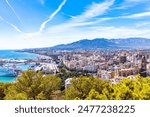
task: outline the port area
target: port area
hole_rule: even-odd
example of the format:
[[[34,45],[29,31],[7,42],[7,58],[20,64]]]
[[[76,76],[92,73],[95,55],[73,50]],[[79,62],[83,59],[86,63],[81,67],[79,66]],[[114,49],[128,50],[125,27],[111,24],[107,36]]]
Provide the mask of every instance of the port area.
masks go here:
[[[0,76],[3,77],[16,77],[21,74],[22,71],[21,66],[26,65],[28,63],[27,60],[22,60],[10,59],[6,59],[0,58]]]
[[[21,75],[22,71],[24,71],[30,69],[34,70],[35,71],[41,71],[41,70],[45,72],[43,73],[48,73],[55,74],[59,71],[58,66],[52,58],[48,56],[41,55],[36,58],[32,59],[10,59],[0,58],[0,78],[1,76],[6,77],[19,77],[17,76]]]

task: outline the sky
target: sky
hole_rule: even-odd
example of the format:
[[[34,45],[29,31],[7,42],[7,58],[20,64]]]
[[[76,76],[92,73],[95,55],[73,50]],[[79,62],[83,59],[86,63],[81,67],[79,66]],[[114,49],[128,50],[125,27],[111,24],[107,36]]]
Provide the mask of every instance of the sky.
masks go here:
[[[30,48],[45,47],[49,47],[60,44],[64,44],[69,43],[83,39],[106,38],[110,39],[113,38],[118,38],[139,37],[150,38],[150,0],[0,0],[0,49],[17,49]]]

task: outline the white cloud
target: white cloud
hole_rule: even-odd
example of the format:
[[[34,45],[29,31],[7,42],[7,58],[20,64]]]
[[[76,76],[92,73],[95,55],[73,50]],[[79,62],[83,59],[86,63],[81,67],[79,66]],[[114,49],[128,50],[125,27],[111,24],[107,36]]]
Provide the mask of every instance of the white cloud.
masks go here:
[[[11,5],[8,0],[6,0],[7,5],[8,5],[15,15],[21,24],[21,19],[20,18],[17,14],[13,7]]]
[[[107,20],[110,18],[105,18],[99,19],[95,21],[85,22],[80,22],[81,20],[84,21],[103,14],[104,13],[108,10],[110,6],[112,6],[115,0],[106,0],[105,2],[101,3],[94,3],[86,8],[86,9],[81,15],[77,16],[72,16],[72,20],[70,20],[66,23],[64,23],[58,26],[57,25],[53,27],[50,28],[49,31],[52,29],[52,30],[57,28],[58,30],[61,29],[59,30],[66,28],[74,27],[83,26],[95,24],[99,22],[101,22],[105,20]],[[54,13],[51,14],[47,20],[42,23],[40,28],[38,32],[28,33],[24,33],[26,37],[31,38],[35,36],[41,35],[41,34],[45,28],[47,23],[51,21],[59,11],[60,11],[67,1],[68,0],[63,0],[63,1],[54,12]],[[23,32],[16,27],[16,26],[13,28],[18,29],[17,32]],[[78,20],[73,20],[76,19]]]
[[[53,46],[59,44],[64,44],[76,41],[82,39],[89,38],[87,39],[102,38],[120,38],[137,37],[143,37],[150,38],[150,30],[146,29],[140,29],[140,30],[135,27],[136,28],[126,27],[119,27],[109,26],[111,27],[103,26],[94,26],[92,27],[73,27],[61,29],[55,29],[51,30],[51,34],[49,33],[45,33],[44,36],[40,35],[42,36],[33,37],[29,39],[27,39],[27,41],[30,40],[30,43],[33,44],[31,47],[48,47]],[[34,44],[35,39],[36,37],[36,43],[38,44]],[[23,36],[22,37],[23,39]]]
[[[52,35],[54,39],[55,35],[59,41],[60,37],[61,37],[62,40],[66,38],[67,39],[82,39],[86,37],[89,38],[93,39],[94,38],[100,37],[111,38],[120,38],[135,37],[139,36],[140,37],[145,37],[150,38],[150,30],[148,29],[140,29],[140,30],[135,27],[136,28],[126,27],[120,27],[108,26],[110,27],[104,26],[93,26],[89,27],[78,27],[64,28],[64,30],[56,30],[58,29],[54,30],[50,30],[53,31],[51,35],[51,37]]]
[[[117,19],[115,20],[120,19],[133,19],[133,20],[138,18],[149,17],[150,17],[150,11],[146,11],[148,12],[142,12],[133,14],[120,16],[114,17],[109,17],[97,19],[102,21],[113,20]],[[96,22],[99,23],[96,19],[95,24]]]
[[[58,25],[57,25],[50,27],[49,28],[46,33],[52,34],[53,33],[57,32],[57,33],[65,31],[63,30],[68,30],[72,28],[82,28],[83,27],[95,25],[102,22],[112,19],[113,18],[100,18],[102,19],[98,19],[94,21],[82,22],[68,22]]]
[[[148,0],[125,0],[125,2],[133,2],[138,3],[150,1]]]
[[[138,23],[134,25],[139,28],[139,27],[143,27],[141,28],[145,27],[143,28],[147,27],[145,28],[150,27],[150,22],[146,22],[148,21],[144,22],[136,22]]]
[[[92,29],[95,30],[98,32],[100,33],[98,34],[102,37],[109,38],[122,38],[137,37],[145,37],[150,38],[150,30],[148,29],[140,29],[140,30],[136,28],[126,27],[117,27],[111,26],[113,27],[96,27]],[[110,34],[111,32],[111,36]]]
[[[102,24],[101,22],[109,20],[118,19],[133,19],[137,18],[148,17],[150,16],[150,12],[144,12],[128,15],[113,17],[103,18],[99,18],[98,20],[97,16],[100,16],[106,13],[114,3],[116,1],[112,0],[107,0],[101,3],[93,3],[93,4],[86,7],[85,11],[79,15],[75,16],[67,15],[72,18],[61,24],[49,27],[48,28],[47,26],[48,30],[44,30],[46,27],[47,23],[51,21],[62,8],[65,4],[67,0],[63,0],[63,1],[54,12],[54,13],[50,15],[48,19],[42,23],[40,28],[38,32],[28,33],[23,33],[19,28],[14,25],[10,23],[8,24],[12,27],[18,32],[22,32],[17,38],[18,45],[11,45],[11,48],[27,48],[34,47],[32,48],[39,47],[47,47],[57,45],[57,44],[68,43],[82,39],[86,38],[91,39],[100,37],[109,38],[118,38],[139,37],[143,37],[150,38],[150,30],[149,28],[145,28],[139,29],[137,25],[137,28],[134,24],[131,26],[135,26],[134,28],[132,27],[127,27],[103,26],[99,26]],[[143,23],[143,25],[147,25],[145,24]]]
[[[0,48],[22,48],[29,48],[44,47],[48,47],[53,46],[59,44],[64,44],[76,41],[82,39],[89,38],[87,39],[102,38],[120,38],[137,37],[141,37],[150,38],[150,30],[148,29],[138,29],[136,26],[135,28],[131,27],[123,27],[105,26],[100,26],[94,25],[96,26],[78,27],[62,28],[56,27],[58,28],[53,28],[51,29],[51,33],[47,32],[44,32],[44,35],[35,35],[30,37],[30,35],[28,35],[28,36],[22,33],[19,34],[21,35],[17,35],[16,38],[14,37],[11,38],[12,44],[8,46],[8,44],[2,44],[2,46]],[[5,43],[8,42],[7,38],[5,42]],[[0,40],[0,44],[3,41],[3,40]],[[16,41],[12,41],[13,39]],[[5,41],[5,38],[3,38],[4,39]]]
[[[48,32],[51,33],[54,31],[52,30],[58,30],[58,31],[62,30],[66,30],[64,29],[74,27],[85,26],[99,23],[103,21],[105,21],[113,18],[102,18],[95,21],[87,21],[97,16],[103,15],[104,13],[108,11],[111,6],[113,5],[115,0],[107,0],[101,3],[94,3],[91,5],[89,5],[83,13],[80,14],[82,15],[75,16],[70,20],[64,23],[57,25],[54,26],[49,28]]]
[[[140,4],[143,3],[141,4],[145,3],[144,4],[150,1],[150,0],[124,0],[121,4],[114,8],[115,9],[119,10],[122,9],[127,9],[132,7],[136,7],[135,6]]]
[[[86,10],[80,15],[76,16],[75,22],[76,21],[77,22],[81,22],[86,21],[97,16],[99,16],[103,14],[113,5],[115,0],[106,0],[105,2],[101,3],[94,3],[86,8]]]
[[[105,2],[101,3],[94,3],[86,8],[86,9],[81,15],[75,16],[74,17],[74,18],[66,23],[64,23],[58,26],[57,25],[53,27],[50,28],[49,31],[55,29],[59,30],[63,30],[65,28],[77,27],[82,26],[90,25],[98,23],[109,19],[110,18],[105,18],[99,19],[95,21],[86,22],[87,19],[90,19],[97,16],[101,15],[106,12],[109,8],[111,6],[112,6],[115,0],[106,0]],[[51,21],[55,16],[62,8],[65,4],[67,0],[63,0],[63,1],[54,12],[54,13],[51,14],[47,20],[42,23],[40,28],[38,32],[25,33],[18,28],[18,27],[13,24],[7,22],[7,24],[8,24],[12,27],[18,32],[22,32],[25,37],[27,38],[31,38],[36,36],[43,35],[41,34],[45,28],[47,23]],[[79,22],[82,20],[84,22]],[[78,20],[73,20],[76,19]]]
[[[85,11],[79,15],[76,16],[68,15],[64,13],[61,14],[71,17],[73,20],[73,22],[83,22],[95,17],[99,16],[107,12],[112,5],[114,4],[115,0],[107,0],[104,2],[96,3],[94,2],[90,5],[86,7]]]
[[[126,16],[121,16],[121,18],[130,18],[128,19],[132,18],[131,19],[144,17],[149,17],[150,15],[150,11],[146,12],[138,13]]]

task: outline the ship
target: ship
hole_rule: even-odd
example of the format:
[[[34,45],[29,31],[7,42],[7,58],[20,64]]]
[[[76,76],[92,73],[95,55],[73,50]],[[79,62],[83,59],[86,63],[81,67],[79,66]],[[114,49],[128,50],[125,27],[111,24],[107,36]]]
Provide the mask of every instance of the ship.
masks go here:
[[[16,77],[17,75],[15,71],[11,70],[4,69],[0,69],[0,76],[3,77]]]

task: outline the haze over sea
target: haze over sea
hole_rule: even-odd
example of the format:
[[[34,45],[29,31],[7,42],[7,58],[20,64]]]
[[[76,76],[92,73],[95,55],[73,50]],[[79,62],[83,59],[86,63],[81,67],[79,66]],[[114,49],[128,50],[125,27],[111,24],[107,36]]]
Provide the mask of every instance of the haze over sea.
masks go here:
[[[11,59],[33,59],[37,57],[39,56],[35,54],[21,52],[17,52],[13,50],[0,50],[0,58]],[[1,76],[1,75],[4,71],[4,69],[0,67],[0,78],[0,82],[12,82],[16,80],[16,78],[14,77],[5,77]],[[28,69],[30,65],[20,65],[19,67],[23,70],[24,70]]]

